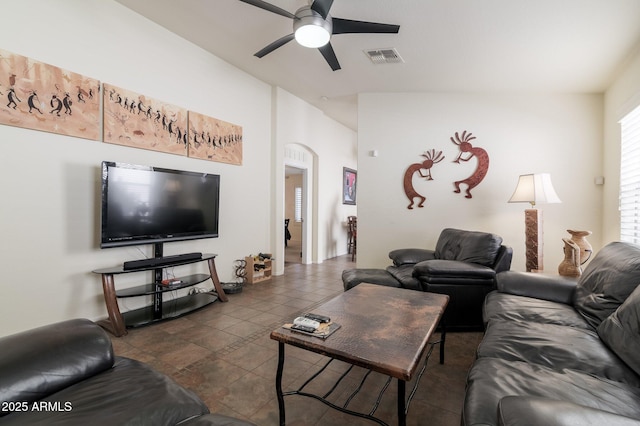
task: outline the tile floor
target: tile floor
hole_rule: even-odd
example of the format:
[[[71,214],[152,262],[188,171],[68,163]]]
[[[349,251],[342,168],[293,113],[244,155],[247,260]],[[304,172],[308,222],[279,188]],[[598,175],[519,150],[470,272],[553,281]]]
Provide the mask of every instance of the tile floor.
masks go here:
[[[342,292],[341,272],[356,266],[347,255],[328,260],[319,265],[285,264],[285,275],[274,277],[271,281],[246,286],[241,293],[229,295],[229,303],[218,302],[181,318],[136,329],[129,330],[129,334],[120,338],[112,337],[116,354],[148,363],[199,395],[207,404],[211,411],[245,419],[261,426],[278,425],[278,407],[275,392],[275,378],[277,362],[277,343],[269,339],[269,333],[285,322]],[[445,365],[437,364],[437,347],[410,407],[407,421],[409,425],[459,425],[466,374],[474,358],[476,349],[482,337],[482,333],[452,333],[447,336]],[[288,425],[374,425],[374,422],[342,414],[314,400],[300,396],[285,397]],[[328,360],[322,356],[287,346],[283,384],[285,391],[299,385]],[[348,408],[370,407],[370,402],[375,401],[373,387],[384,382],[383,377],[374,373],[370,377],[362,391],[350,404]],[[375,414],[391,424],[396,424],[395,388],[393,381]],[[355,368],[334,394],[349,394],[363,376],[363,369]],[[347,368],[344,363],[333,363],[318,383],[313,383],[311,389],[336,379]]]
[[[286,263],[302,263],[302,245],[301,241],[297,241],[291,240],[285,249],[285,255],[284,253]]]

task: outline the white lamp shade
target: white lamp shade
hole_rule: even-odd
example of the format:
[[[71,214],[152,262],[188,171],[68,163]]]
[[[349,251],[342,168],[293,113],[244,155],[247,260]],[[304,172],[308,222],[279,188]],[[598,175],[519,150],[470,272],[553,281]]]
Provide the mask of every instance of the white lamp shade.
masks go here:
[[[520,175],[517,186],[513,194],[509,200],[508,203],[529,202],[533,207],[535,204],[556,203],[562,203],[553,187],[549,173],[540,173],[538,174],[532,174]]]

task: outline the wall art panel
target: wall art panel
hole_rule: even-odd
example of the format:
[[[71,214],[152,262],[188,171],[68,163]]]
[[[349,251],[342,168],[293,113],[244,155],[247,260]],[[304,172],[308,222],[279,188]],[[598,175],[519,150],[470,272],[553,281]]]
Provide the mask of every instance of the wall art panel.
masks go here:
[[[20,127],[94,140],[100,140],[100,81],[16,54],[0,49],[0,118],[0,123]]]
[[[104,92],[104,142],[182,155],[187,155],[187,110],[183,108],[153,99],[143,95],[105,83],[103,88]]]
[[[227,163],[235,165],[241,165],[243,152],[242,127],[237,125],[203,115],[195,112],[189,111],[189,144],[188,153],[189,157],[204,159],[212,161]]]

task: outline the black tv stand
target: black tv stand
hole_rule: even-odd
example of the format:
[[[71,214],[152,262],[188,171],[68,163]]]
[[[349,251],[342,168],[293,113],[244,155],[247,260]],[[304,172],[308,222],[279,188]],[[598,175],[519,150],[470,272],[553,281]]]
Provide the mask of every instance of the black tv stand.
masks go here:
[[[98,269],[93,272],[102,276],[103,292],[109,319],[97,323],[118,337],[128,334],[126,329],[181,316],[219,300],[227,303],[228,298],[223,289],[218,277],[215,265],[216,254],[188,253],[186,257],[178,256],[162,257],[162,243],[155,244],[154,257],[143,261],[156,260],[143,266],[139,266],[126,268],[124,264],[118,267]],[[162,284],[163,268],[190,264],[207,261],[209,269],[209,274],[195,274],[178,278],[181,282],[176,285],[166,286]],[[139,272],[154,271],[154,279],[151,283],[116,291],[114,275]],[[211,279],[215,288],[213,292],[192,294],[165,302],[163,300],[163,293],[193,286],[204,282]],[[152,296],[152,305],[121,313],[117,302],[117,298],[138,297],[141,296]]]

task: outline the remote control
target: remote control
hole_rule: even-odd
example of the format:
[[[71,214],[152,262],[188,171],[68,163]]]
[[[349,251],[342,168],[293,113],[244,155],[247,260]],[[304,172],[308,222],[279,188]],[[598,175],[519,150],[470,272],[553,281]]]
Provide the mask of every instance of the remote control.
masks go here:
[[[313,320],[309,318],[302,317],[298,317],[293,321],[294,325],[299,325],[309,327],[313,329],[312,331],[315,331],[320,325],[321,324],[317,321]]]
[[[326,323],[330,322],[330,318],[329,317],[313,313],[308,313],[303,316],[310,319],[311,319],[320,323]]]
[[[308,333],[313,333],[317,330],[314,328],[309,326],[294,324],[291,327],[291,329]]]

